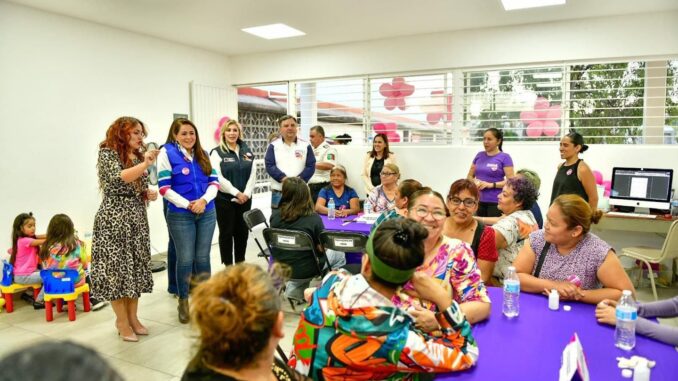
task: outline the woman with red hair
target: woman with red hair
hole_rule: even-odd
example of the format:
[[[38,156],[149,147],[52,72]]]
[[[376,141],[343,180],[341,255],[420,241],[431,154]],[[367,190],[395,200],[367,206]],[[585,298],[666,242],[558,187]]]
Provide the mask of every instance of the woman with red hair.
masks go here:
[[[147,168],[154,162],[159,150],[144,151],[143,140],[147,133],[142,122],[132,117],[120,117],[108,128],[105,140],[99,144],[99,153],[97,165],[99,186],[103,199],[95,218],[93,233],[91,275],[94,296],[111,302],[116,318],[115,324],[119,334],[124,341],[138,342],[138,335],[148,335],[148,330],[141,323],[137,316],[138,299],[142,293],[152,293],[153,281],[150,266],[150,245],[149,228],[146,211],[146,202],[157,200],[157,192],[148,188]]]

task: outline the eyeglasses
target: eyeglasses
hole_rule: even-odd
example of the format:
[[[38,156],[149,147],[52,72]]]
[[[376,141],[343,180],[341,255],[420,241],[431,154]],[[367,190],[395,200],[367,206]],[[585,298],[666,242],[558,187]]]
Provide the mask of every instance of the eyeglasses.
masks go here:
[[[434,219],[439,221],[445,219],[447,216],[446,211],[442,210],[437,209],[437,210],[430,211],[424,207],[418,207],[413,210],[418,217],[423,218],[430,214]]]
[[[470,208],[474,207],[477,203],[478,202],[474,199],[470,198],[463,199],[463,200],[457,197],[453,197],[448,199],[454,206],[458,206],[462,203],[463,203],[465,207]]]
[[[397,174],[394,172],[380,172],[380,176],[392,176]]]

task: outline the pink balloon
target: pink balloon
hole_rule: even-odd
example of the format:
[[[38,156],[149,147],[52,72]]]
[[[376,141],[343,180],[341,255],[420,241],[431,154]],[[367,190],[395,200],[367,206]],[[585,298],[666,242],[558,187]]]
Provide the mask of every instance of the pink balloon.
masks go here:
[[[555,136],[558,132],[560,128],[559,124],[556,122],[552,120],[548,120],[543,122],[543,129],[544,135],[549,136]]]
[[[399,98],[393,98],[389,97],[384,100],[384,107],[388,110],[392,110],[399,106]]]
[[[604,194],[605,197],[609,197],[611,192],[611,181],[609,180],[605,180],[602,185],[603,185],[605,189]]]
[[[231,119],[227,116],[222,117],[219,121],[218,124],[219,128],[220,127],[226,122],[230,120]]]
[[[550,120],[558,120],[561,118],[562,114],[562,110],[560,105],[554,105],[549,108],[549,109],[546,114],[546,118]]]
[[[520,118],[523,123],[527,125],[536,120],[537,118],[537,114],[533,111],[523,111],[521,112],[520,113]]]
[[[220,132],[221,126],[225,123],[231,119],[227,116],[223,116],[219,121],[216,129],[214,132],[214,141],[217,143],[221,142],[220,141]]]
[[[550,109],[549,108],[550,105],[549,100],[543,97],[538,97],[535,102],[534,105],[534,110],[537,111]]]
[[[543,128],[543,123],[540,121],[533,121],[528,125],[526,129],[526,133],[528,137],[537,137],[541,136]]]
[[[593,173],[595,180],[596,184],[598,185],[602,185],[603,183],[603,176],[601,172],[597,170],[594,170]]]
[[[397,107],[401,110],[406,110],[406,103],[404,98],[402,97],[397,97],[399,98],[395,98],[397,105]]]
[[[407,83],[403,83],[400,87],[400,90],[401,96],[405,97],[408,96],[412,95],[414,93],[415,87],[412,85]]]
[[[388,134],[392,132],[394,133],[395,132],[397,128],[397,124],[395,123],[384,123],[384,132]]]
[[[390,97],[393,91],[393,88],[391,84],[387,83],[383,83],[379,88],[379,91],[381,95],[387,98]]]
[[[386,134],[389,141],[389,143],[397,143],[401,141],[400,138],[399,134],[398,134],[394,131],[390,131]]]
[[[439,113],[430,113],[426,116],[428,124],[433,125],[438,124],[443,117],[443,115]]]

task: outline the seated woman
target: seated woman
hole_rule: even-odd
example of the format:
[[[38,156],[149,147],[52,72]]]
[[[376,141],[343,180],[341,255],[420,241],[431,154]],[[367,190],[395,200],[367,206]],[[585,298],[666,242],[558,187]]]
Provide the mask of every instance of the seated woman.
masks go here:
[[[536,293],[547,293],[552,289],[556,289],[563,300],[575,300],[595,304],[605,299],[620,299],[623,289],[634,290],[631,282],[610,245],[589,231],[592,223],[597,223],[603,214],[601,210],[592,211],[589,204],[578,195],[568,194],[557,197],[548,210],[545,228],[530,234],[514,263],[521,282],[521,290]]]
[[[507,180],[498,199],[498,207],[505,216],[491,227],[495,230],[495,243],[499,253],[499,258],[494,269],[493,276],[497,278],[500,284],[503,280],[507,270],[515,259],[529,233],[537,230],[537,223],[530,210],[539,194],[530,181],[523,177],[514,177]],[[480,218],[481,223],[485,218]]]
[[[278,344],[284,335],[284,320],[279,298],[270,276],[258,266],[244,262],[228,267],[199,285],[192,291],[191,306],[191,319],[199,331],[199,340],[197,352],[188,365],[181,381],[220,380],[308,380],[292,370],[282,361],[274,356]]]
[[[418,181],[413,179],[406,179],[400,183],[400,184],[397,188],[395,199],[395,208],[382,213],[371,227],[371,233],[383,222],[389,219],[400,217],[407,217],[407,206],[410,196],[423,188],[422,184]]]
[[[346,264],[344,253],[332,250],[323,251],[319,238],[320,233],[325,229],[321,219],[314,211],[310,191],[307,185],[300,177],[288,177],[283,181],[281,201],[278,209],[273,209],[270,221],[270,227],[301,231],[309,234],[317,248],[316,252],[321,254],[320,262],[324,264],[326,256],[328,265],[334,270]],[[293,264],[292,269],[291,280],[287,282],[285,294],[290,299],[303,300],[303,291],[309,284],[309,280],[317,274],[317,268],[310,252],[279,252],[274,247],[272,254],[274,259],[279,258],[284,255],[286,259],[284,263]]]
[[[425,257],[424,263],[416,269],[432,278],[446,290],[448,297],[456,302],[471,324],[486,319],[490,313],[490,300],[485,286],[481,280],[481,274],[478,268],[472,251],[468,245],[460,240],[447,237],[442,234],[443,227],[448,213],[442,196],[429,188],[425,188],[411,196],[408,206],[408,218],[422,224],[428,231],[428,236],[424,242]],[[404,292],[399,293],[393,297],[392,301],[399,307],[407,309],[414,308],[411,312],[416,318],[418,326],[427,331],[433,331],[438,328],[435,318],[434,312],[443,310],[436,303],[416,293],[411,283],[407,283],[403,288]]]
[[[529,169],[524,168],[517,171],[516,174],[517,177],[523,177],[530,181],[534,187],[537,191],[539,193],[541,182],[539,175],[536,172]],[[539,229],[543,229],[543,218],[541,210],[538,203],[536,201],[530,210],[535,218]]]
[[[311,304],[302,313],[298,328],[295,332],[293,354],[289,362],[292,367],[316,380],[357,380],[408,379],[409,373],[423,373],[459,371],[475,366],[479,350],[472,336],[472,331],[458,305],[440,285],[429,277],[414,273],[424,260],[424,240],[428,233],[421,225],[406,219],[392,219],[381,224],[368,240],[360,274],[351,276],[342,271],[328,274],[311,296]],[[442,330],[442,337],[432,337],[416,329],[410,315],[393,304],[391,299],[399,287],[411,278],[416,291],[423,297],[437,304],[441,312],[435,317]]]
[[[672,326],[665,324],[659,324],[646,318],[667,318],[678,317],[678,295],[670,299],[646,303],[639,303],[637,312],[638,316],[636,327],[636,333],[649,337],[655,340],[663,342],[674,346],[678,346],[678,327]],[[597,304],[595,314],[598,322],[616,326],[616,310],[617,301],[606,299]]]
[[[330,185],[323,188],[319,192],[317,201],[315,205],[315,209],[318,213],[326,215],[328,210],[327,204],[331,198],[335,201],[336,217],[344,217],[359,213],[360,209],[359,199],[358,195],[354,189],[346,185],[347,174],[345,168],[340,165],[335,165],[330,172]]]
[[[395,199],[398,186],[398,181],[400,178],[400,171],[397,165],[390,163],[386,163],[380,172],[381,184],[372,189],[368,195],[368,200],[371,205],[371,213],[382,213],[395,208]]]
[[[445,221],[443,228],[443,234],[448,237],[458,239],[470,245],[480,270],[483,282],[487,284],[492,276],[494,267],[498,259],[498,253],[495,242],[495,234],[494,230],[478,221],[473,217],[478,209],[479,201],[479,191],[474,182],[467,179],[459,179],[451,185],[447,198],[447,205],[450,215]]]

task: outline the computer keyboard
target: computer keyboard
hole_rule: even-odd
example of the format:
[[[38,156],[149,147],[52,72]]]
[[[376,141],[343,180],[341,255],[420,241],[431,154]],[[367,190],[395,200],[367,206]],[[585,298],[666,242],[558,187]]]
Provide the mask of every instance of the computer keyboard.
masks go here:
[[[635,213],[615,212],[609,212],[605,215],[611,216],[628,217],[639,218],[652,219],[656,219],[658,215]]]

